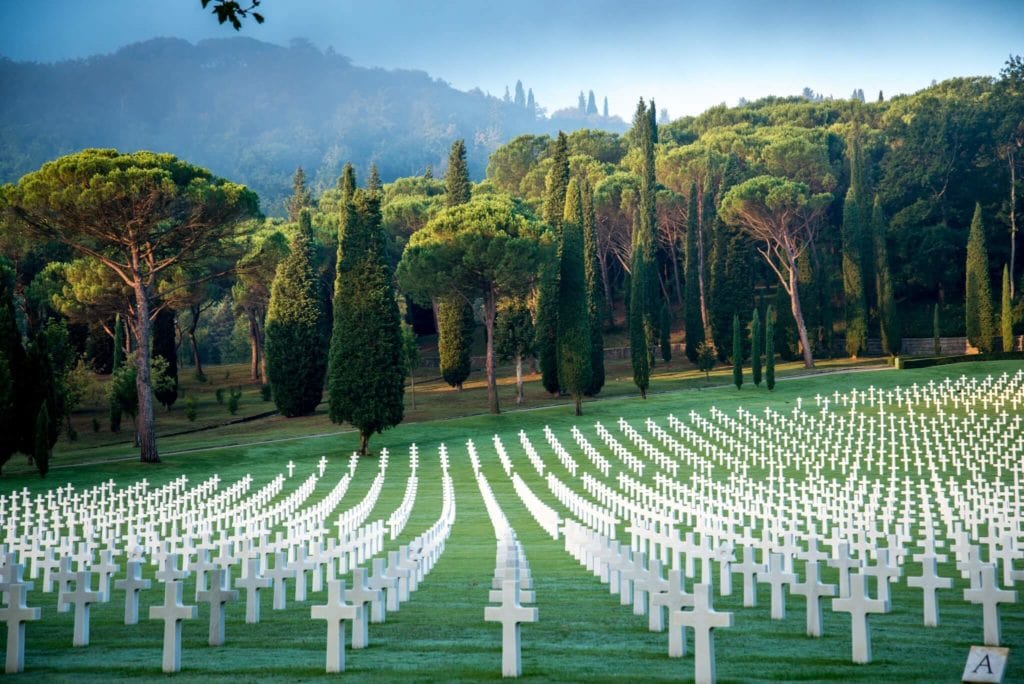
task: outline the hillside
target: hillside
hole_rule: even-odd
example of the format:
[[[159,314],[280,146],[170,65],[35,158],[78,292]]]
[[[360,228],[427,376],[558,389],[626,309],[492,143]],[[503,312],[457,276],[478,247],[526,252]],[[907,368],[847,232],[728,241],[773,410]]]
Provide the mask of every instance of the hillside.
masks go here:
[[[470,173],[481,180],[490,151],[517,135],[586,127],[622,132],[626,125],[616,117],[547,118],[477,90],[462,92],[422,71],[372,69],[356,66],[345,56],[321,51],[302,39],[285,48],[244,37],[191,43],[178,39],[156,39],[124,47],[113,54],[51,64],[20,63],[0,58],[0,182],[14,181],[53,157],[89,146],[169,151],[231,179],[248,184],[260,194],[264,212],[281,215],[295,167],[303,166],[314,188],[332,187],[344,162],[352,161],[363,178],[371,163],[376,163],[384,181],[422,173],[428,164],[441,171],[453,139],[466,139]]]

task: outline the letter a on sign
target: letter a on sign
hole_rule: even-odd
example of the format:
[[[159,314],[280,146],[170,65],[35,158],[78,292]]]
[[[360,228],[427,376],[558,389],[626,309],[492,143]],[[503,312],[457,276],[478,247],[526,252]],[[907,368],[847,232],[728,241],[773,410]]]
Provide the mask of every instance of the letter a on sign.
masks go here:
[[[965,667],[962,677],[962,682],[978,682],[999,683],[1003,682],[1009,652],[1008,648],[980,646],[972,646]]]

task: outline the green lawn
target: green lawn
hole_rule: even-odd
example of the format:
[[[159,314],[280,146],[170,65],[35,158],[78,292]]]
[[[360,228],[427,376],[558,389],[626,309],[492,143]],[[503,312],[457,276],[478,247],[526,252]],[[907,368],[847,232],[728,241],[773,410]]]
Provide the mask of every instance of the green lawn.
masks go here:
[[[533,573],[541,622],[523,627],[523,674],[530,679],[574,681],[673,680],[693,678],[692,654],[680,661],[667,658],[667,634],[647,632],[647,617],[637,617],[539,528],[521,503],[495,457],[490,437],[499,433],[520,474],[543,500],[561,510],[518,446],[517,432],[524,428],[551,469],[582,494],[582,487],[565,473],[543,439],[542,428],[549,424],[572,452],[570,426],[579,425],[597,446],[591,427],[599,420],[614,432],[614,421],[623,416],[639,429],[644,417],[685,416],[691,409],[791,407],[797,398],[868,386],[885,387],[948,377],[1016,372],[1020,362],[991,362],[906,371],[873,371],[781,379],[773,393],[747,385],[740,392],[730,385],[656,393],[644,401],[632,396],[586,403],[584,417],[575,419],[567,405],[491,415],[410,422],[374,438],[373,448],[388,448],[393,455],[384,488],[371,519],[385,518],[401,501],[408,472],[408,444],[416,443],[421,450],[420,488],[410,523],[390,549],[429,528],[440,513],[440,474],[436,447],[443,441],[449,448],[459,513],[443,556],[409,602],[383,625],[370,625],[371,648],[347,653],[347,679],[476,681],[500,678],[500,626],[482,621],[496,552],[493,532],[470,467],[464,441],[473,438],[492,488],[522,542]],[[922,628],[920,592],[901,584],[894,590],[893,613],[871,618],[874,663],[857,667],[850,662],[849,617],[825,610],[823,639],[805,637],[802,599],[790,598],[785,621],[769,620],[767,587],[761,586],[758,608],[743,609],[737,577],[732,598],[716,598],[716,609],[735,611],[735,628],[716,632],[717,669],[720,682],[770,680],[959,681],[969,645],[982,641],[981,608],[961,601],[963,581],[951,592],[940,593],[941,627]],[[282,497],[310,473],[322,454],[331,461],[317,494],[328,492],[343,471],[356,440],[353,434],[310,436],[339,430],[319,417],[292,421],[272,420],[163,439],[164,462],[154,467],[117,459],[131,453],[129,445],[110,444],[62,450],[54,462],[89,459],[107,462],[53,470],[45,482],[27,472],[5,472],[0,491],[28,488],[34,492],[71,481],[78,489],[112,478],[123,485],[144,476],[157,485],[185,473],[193,483],[219,472],[225,485],[251,472],[257,488],[268,481],[291,459],[299,464]],[[310,606],[324,601],[325,592],[280,612],[270,610],[270,592],[265,592],[260,625],[245,625],[243,603],[228,606],[227,645],[214,649],[206,645],[205,605],[198,620],[184,624],[181,678],[201,680],[298,680],[324,676],[325,623],[310,619]],[[138,627],[121,625],[123,593],[113,592],[113,603],[94,607],[90,647],[72,649],[72,615],[55,612],[55,595],[30,592],[29,605],[42,606],[44,620],[27,625],[26,680],[52,681],[140,678],[165,679],[160,672],[161,623],[144,619],[160,592],[144,592]],[[1002,607],[1003,641],[1014,651],[1024,644],[1024,605]],[[377,470],[375,458],[361,464],[342,508],[359,501]],[[1012,653],[1007,681],[1024,681],[1024,666]],[[917,574],[916,565],[908,562],[903,575]]]

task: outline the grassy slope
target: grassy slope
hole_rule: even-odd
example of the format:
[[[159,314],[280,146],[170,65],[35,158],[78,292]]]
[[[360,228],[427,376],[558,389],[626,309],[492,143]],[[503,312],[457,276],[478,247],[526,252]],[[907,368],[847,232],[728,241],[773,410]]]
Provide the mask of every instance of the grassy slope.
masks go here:
[[[396,679],[493,680],[500,676],[500,630],[482,619],[494,558],[493,534],[462,445],[470,436],[478,446],[486,473],[503,508],[523,543],[534,574],[541,622],[523,627],[523,668],[530,678],[557,680],[685,679],[692,677],[692,656],[679,661],[666,658],[666,635],[647,632],[646,618],[636,617],[537,527],[514,493],[492,450],[490,436],[500,434],[521,475],[545,501],[555,504],[518,446],[517,431],[524,428],[552,470],[570,482],[539,433],[548,424],[570,448],[569,426],[602,422],[610,428],[621,415],[637,426],[644,417],[685,416],[691,409],[784,406],[799,397],[872,385],[884,387],[962,374],[985,374],[1016,370],[1021,364],[1006,362],[906,371],[827,375],[780,382],[772,395],[763,389],[722,387],[586,404],[584,418],[574,420],[568,407],[405,424],[374,439],[374,446],[392,449],[391,467],[374,518],[387,516],[401,499],[408,471],[407,444],[418,443],[422,457],[420,492],[403,539],[414,536],[430,525],[440,512],[440,485],[435,446],[443,441],[450,447],[459,513],[444,555],[414,597],[383,625],[371,625],[371,648],[348,653],[346,678],[392,681]],[[921,594],[900,584],[894,594],[894,612],[871,619],[875,663],[864,667],[850,664],[849,620],[825,610],[824,639],[805,638],[802,599],[790,598],[785,621],[769,621],[767,589],[762,587],[758,609],[741,609],[738,595],[716,599],[716,608],[736,611],[735,628],[717,632],[717,662],[720,681],[785,680],[958,681],[969,645],[981,641],[981,608],[960,601],[962,583],[954,591],[940,593],[941,628],[933,630],[920,626]],[[206,647],[205,605],[198,621],[184,625],[182,676],[205,680],[305,679],[323,675],[325,625],[309,620],[309,606],[323,601],[322,594],[282,612],[272,611],[266,594],[261,625],[245,625],[243,604],[228,607],[227,645],[217,649]],[[55,596],[31,592],[30,605],[43,605],[44,621],[28,625],[27,680],[159,678],[161,623],[142,619],[137,627],[121,626],[122,595],[93,610],[91,647],[71,649],[72,616],[54,612]],[[259,486],[281,471],[289,458],[300,464],[290,488],[311,472],[321,454],[332,460],[320,492],[326,492],[341,473],[354,440],[350,435],[221,448],[167,457],[163,464],[145,468],[131,461],[55,471],[46,483],[26,474],[3,479],[1,489],[38,489],[71,480],[78,488],[110,478],[124,483],[143,476],[158,484],[185,472],[194,483],[217,471],[230,483],[250,471]],[[225,436],[206,433],[164,441],[164,450],[235,440],[302,433],[302,425],[276,426]],[[1024,609],[1010,605],[1002,610],[1003,639],[1012,649],[1024,645]],[[375,473],[376,462],[363,462],[343,507],[357,502]],[[1024,679],[1024,668],[1012,658],[1007,681]],[[94,449],[94,455],[117,456],[123,449]],[[157,591],[143,594],[143,607],[160,598]],[[311,418],[305,426],[312,432],[321,425]],[[904,575],[918,573],[909,562]]]

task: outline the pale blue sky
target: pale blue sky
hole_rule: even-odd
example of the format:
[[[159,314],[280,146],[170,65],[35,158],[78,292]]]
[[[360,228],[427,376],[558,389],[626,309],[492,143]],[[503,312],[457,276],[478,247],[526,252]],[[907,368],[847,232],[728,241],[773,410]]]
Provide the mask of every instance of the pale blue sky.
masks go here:
[[[635,0],[520,0],[513,2],[362,0],[262,0],[265,25],[248,22],[239,34],[279,44],[304,36],[323,49],[330,45],[359,65],[423,69],[461,89],[477,87],[499,96],[520,77],[548,110],[573,105],[581,88],[609,98],[611,111],[629,119],[638,96],[652,97],[673,116],[698,113],[717,103],[799,93],[804,86],[841,98],[862,87],[868,98],[914,91],[953,75],[996,75],[1009,54],[1024,54],[1024,0],[918,0],[690,2]],[[0,0],[0,54],[18,60],[51,61],[113,51],[125,44],[161,35],[195,40],[239,35],[205,14],[197,0]]]

